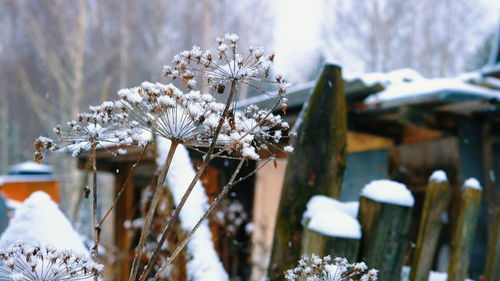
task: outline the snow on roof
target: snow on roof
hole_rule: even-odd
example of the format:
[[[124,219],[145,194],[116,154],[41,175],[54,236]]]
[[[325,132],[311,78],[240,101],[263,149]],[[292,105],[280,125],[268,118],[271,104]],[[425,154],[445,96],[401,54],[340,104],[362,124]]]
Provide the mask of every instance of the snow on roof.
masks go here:
[[[415,100],[433,96],[437,94],[460,93],[479,98],[498,99],[500,98],[500,91],[470,84],[456,78],[443,78],[441,79],[423,79],[411,82],[401,82],[388,85],[384,90],[374,94],[365,99],[365,104],[374,104],[392,102],[397,102],[403,100]]]
[[[408,188],[404,184],[389,180],[374,180],[365,186],[361,192],[361,196],[368,198],[375,201],[403,206],[412,207],[414,204],[414,199],[412,194]]]
[[[405,82],[407,83],[416,81],[425,80],[425,78],[419,74],[416,70],[408,68],[400,69],[390,72],[386,73],[376,72],[353,75],[347,74],[344,75],[347,81],[353,81],[357,79],[361,80],[365,86],[370,87],[379,84],[386,86],[393,84],[401,83]]]
[[[51,166],[43,164],[39,164],[35,162],[31,161],[26,161],[21,163],[10,166],[8,170],[8,173],[12,175],[13,174],[53,174],[53,169]]]
[[[41,182],[52,181],[57,180],[55,179],[57,178],[52,175],[46,174],[37,174],[31,175],[27,174],[24,174],[20,175],[12,175],[0,176],[0,186],[1,186],[6,183],[13,182]]]
[[[20,240],[24,241],[29,244],[51,245],[60,250],[64,249],[73,250],[79,254],[90,255],[79,235],[73,228],[69,221],[61,211],[56,203],[51,200],[49,195],[41,191],[36,191],[16,209],[14,216],[0,238],[0,248],[4,249],[14,242]]]
[[[191,257],[187,265],[188,279],[196,281],[210,281],[214,280],[225,281],[229,280],[228,276],[216,251],[213,244],[211,232],[207,221],[205,220],[194,234],[187,244],[187,249]],[[178,205],[187,188],[194,177],[195,173],[188,151],[184,146],[179,145],[176,151],[167,176],[166,181],[167,187],[171,190],[175,204]],[[200,182],[198,181],[185,204],[179,216],[182,229],[186,232],[190,232],[208,208],[208,199],[204,189]],[[163,166],[170,146],[170,141],[163,138],[158,138],[158,157],[156,160],[159,167]]]
[[[5,198],[6,204],[6,206],[10,209],[11,209],[15,210],[21,206],[22,206],[22,202],[15,200],[7,198]]]
[[[465,188],[469,188],[481,190],[482,188],[479,182],[476,178],[467,178],[469,179],[465,180],[464,185]]]
[[[354,239],[359,239],[361,235],[360,223],[356,220],[359,206],[359,202],[342,202],[326,196],[320,195],[315,195],[308,201],[306,209],[303,215],[303,224],[307,222],[307,227],[311,230],[330,236]]]
[[[445,182],[449,181],[448,180],[446,173],[442,170],[437,170],[433,172],[429,179],[430,180],[432,180],[438,183]]]

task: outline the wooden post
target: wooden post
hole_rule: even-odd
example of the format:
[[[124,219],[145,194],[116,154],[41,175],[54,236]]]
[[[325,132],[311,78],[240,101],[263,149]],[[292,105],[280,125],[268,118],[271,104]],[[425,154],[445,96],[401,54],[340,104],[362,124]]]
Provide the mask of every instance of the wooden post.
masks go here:
[[[336,213],[326,212],[312,219],[313,224],[305,228],[302,240],[302,248],[301,255],[308,255],[315,254],[321,257],[329,255],[332,257],[344,257],[351,263],[356,262],[360,244],[361,235],[359,222],[355,219],[344,213]],[[326,229],[318,229],[317,224]],[[345,229],[349,229],[349,233],[345,233]],[[313,221],[319,219],[318,224]],[[350,231],[354,229],[354,233]]]
[[[268,276],[271,281],[284,280],[283,272],[287,269],[294,267],[300,257],[300,246],[303,228],[301,224],[302,215],[308,201],[313,195],[320,194],[327,195],[335,198],[339,197],[345,167],[346,155],[346,136],[347,132],[344,87],[340,67],[332,64],[326,64],[323,69],[322,73],[312,93],[303,108],[296,125],[297,137],[292,140],[296,151],[290,156],[287,166],[280,203],[277,214],[271,258],[268,270]]]
[[[471,178],[471,179],[466,180],[462,189],[461,200],[455,229],[453,230],[451,246],[451,255],[448,270],[448,281],[463,281],[467,276],[469,266],[474,234],[478,219],[482,192],[481,188],[477,180]]]
[[[489,245],[487,259],[483,281],[496,281],[500,280],[500,219],[500,205],[497,205],[494,222],[492,223],[491,238]]]
[[[367,264],[371,267],[379,270],[379,280],[390,281],[400,281],[405,248],[409,241],[408,233],[411,221],[411,207],[379,202],[373,200],[362,196],[360,200],[359,218],[362,228],[362,238],[359,259]]]
[[[409,281],[427,281],[429,273],[431,269],[434,256],[442,224],[442,216],[446,211],[449,198],[449,184],[446,175],[443,171],[436,171],[431,176],[426,192],[419,227],[416,246],[413,257]]]

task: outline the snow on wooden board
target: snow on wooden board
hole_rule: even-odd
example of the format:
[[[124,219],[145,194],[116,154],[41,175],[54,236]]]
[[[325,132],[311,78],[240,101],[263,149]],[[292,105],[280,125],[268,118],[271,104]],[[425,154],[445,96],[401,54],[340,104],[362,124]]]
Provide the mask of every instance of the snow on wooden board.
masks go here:
[[[446,173],[442,170],[437,170],[433,172],[429,179],[430,180],[434,181],[438,183],[447,182],[448,180]]]
[[[303,223],[307,222],[307,228],[316,232],[329,236],[353,239],[359,239],[361,236],[361,232],[360,225],[356,218],[359,206],[359,202],[342,202],[326,196],[320,195],[314,195],[308,202],[306,210],[303,215]]]
[[[306,210],[303,215],[304,219],[309,219],[313,216],[318,212],[327,211],[341,211],[349,215],[353,218],[357,218],[358,211],[359,207],[359,202],[353,201],[343,202],[327,196],[321,195],[315,195],[308,201],[307,205]]]
[[[13,242],[20,240],[32,245],[40,244],[44,246],[50,245],[60,250],[72,250],[77,253],[89,256],[89,252],[85,247],[80,235],[74,230],[70,222],[61,211],[56,203],[52,201],[49,195],[41,191],[36,191],[20,205],[16,208],[14,216],[0,238],[0,248],[5,249]]]
[[[211,233],[206,219],[194,234],[188,243],[187,248],[190,258],[187,265],[188,279],[195,281],[210,281],[214,280],[223,281],[229,280],[228,276],[213,245]],[[172,193],[175,205],[178,205],[187,188],[194,177],[195,173],[188,151],[184,146],[179,145],[176,150],[171,166],[166,178],[166,184]],[[198,181],[185,204],[179,216],[181,226],[184,232],[188,232],[193,228],[208,208],[208,199],[204,189],[200,182]],[[163,167],[171,142],[163,138],[158,138],[158,157],[156,160],[159,167]]]
[[[349,215],[343,212],[336,210],[338,211],[328,211],[318,212],[312,216],[307,226],[307,228],[311,230],[322,234],[328,236],[343,238],[354,239],[361,239],[361,227],[358,221]]]
[[[361,196],[365,197],[378,202],[410,207],[414,206],[414,198],[412,194],[408,188],[403,184],[394,181],[388,180],[374,180],[365,186],[362,191]]]
[[[465,188],[469,188],[481,190],[482,188],[479,182],[476,178],[469,178],[465,180],[464,185]]]

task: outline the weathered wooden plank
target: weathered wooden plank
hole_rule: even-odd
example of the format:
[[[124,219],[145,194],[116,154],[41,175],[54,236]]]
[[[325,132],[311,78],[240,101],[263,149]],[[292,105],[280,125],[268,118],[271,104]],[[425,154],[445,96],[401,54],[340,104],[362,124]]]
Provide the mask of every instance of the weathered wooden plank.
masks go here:
[[[313,195],[321,194],[339,198],[346,159],[346,137],[347,133],[344,90],[340,66],[328,64],[323,67],[322,73],[307,103],[303,108],[296,126],[298,136],[292,140],[296,150],[291,156],[288,163],[280,203],[278,210],[271,257],[268,273],[269,280],[284,280],[283,272],[287,269],[294,267],[300,256],[300,246],[303,228],[301,224],[302,215],[308,201]]]
[[[360,239],[353,239],[342,237],[329,236],[309,229],[305,229],[302,241],[302,249],[301,254],[310,256],[311,254],[315,254],[321,257],[328,255],[332,257],[342,257],[347,258],[349,262],[356,262],[360,244]]]
[[[411,207],[378,202],[362,196],[360,200],[359,218],[362,229],[362,237],[359,259],[374,268],[379,269],[379,279],[386,281],[396,281],[401,279],[401,272],[405,249],[409,241],[408,234],[411,221]]]
[[[469,267],[473,241],[479,214],[482,191],[476,179],[469,179],[463,185],[460,204],[456,225],[453,231],[451,246],[451,255],[448,270],[448,281],[463,281],[467,277]]]
[[[492,223],[491,238],[489,244],[487,259],[484,275],[483,281],[496,281],[500,280],[500,205],[497,205],[494,223]]]
[[[426,192],[419,227],[416,247],[414,251],[410,276],[410,281],[427,281],[432,265],[433,259],[442,225],[442,215],[445,214],[450,194],[449,185],[446,175],[443,171],[435,171],[431,177]]]

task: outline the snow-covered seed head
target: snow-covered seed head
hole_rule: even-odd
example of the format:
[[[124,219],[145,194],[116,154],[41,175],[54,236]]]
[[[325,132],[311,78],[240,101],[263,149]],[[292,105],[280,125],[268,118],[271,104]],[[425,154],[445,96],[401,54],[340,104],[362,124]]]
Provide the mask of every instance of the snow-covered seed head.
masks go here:
[[[128,114],[130,119],[134,121],[137,127],[173,141],[179,142],[185,145],[195,147],[208,145],[207,141],[211,138],[210,126],[204,126],[205,122],[212,124],[218,124],[224,105],[215,102],[215,98],[208,94],[202,94],[197,91],[191,91],[184,93],[180,90],[171,84],[166,85],[159,83],[144,82],[138,87],[120,90],[118,94],[121,98],[119,103],[122,104]],[[185,54],[186,57],[191,57],[191,54]]]
[[[77,114],[75,120],[68,121],[63,125],[57,125],[53,130],[56,136],[54,139],[42,137],[37,138],[34,144],[35,152],[35,161],[39,162],[43,159],[43,154],[48,151],[61,151],[72,152],[73,156],[78,156],[84,151],[88,150],[93,144],[102,144],[107,143],[119,145],[120,144],[140,144],[137,135],[137,131],[130,127],[126,121],[128,117],[127,113],[121,105],[114,102],[105,101],[100,105],[94,106],[90,106],[88,112]]]
[[[203,51],[197,46],[193,46],[191,50],[184,51],[174,57],[173,61],[174,67],[166,66],[163,67],[162,75],[174,79],[181,79],[183,84],[190,90],[196,86],[201,84],[197,83],[197,79],[204,80],[217,94],[222,94],[228,89],[231,82],[237,82],[241,84],[247,84],[257,91],[264,92],[257,83],[264,81],[273,83],[277,85],[279,98],[283,98],[287,90],[288,84],[281,74],[273,78],[270,77],[271,69],[275,59],[275,54],[266,54],[263,48],[251,46],[244,55],[238,53],[238,45],[239,37],[235,34],[225,34],[224,37],[216,39],[217,44],[215,52],[216,54],[215,59],[210,50]]]
[[[49,246],[45,247],[29,245],[21,241],[14,243],[4,250],[0,250],[0,280],[38,281],[80,280],[99,276],[103,269],[103,265],[95,263],[89,258],[66,250],[60,251]]]
[[[310,256],[303,255],[298,262],[297,267],[285,271],[285,278],[289,281],[303,280],[326,281],[376,281],[378,271],[374,269],[368,271],[365,262],[351,264],[344,258],[337,257],[332,260],[331,256],[326,256],[322,258],[314,254]]]

